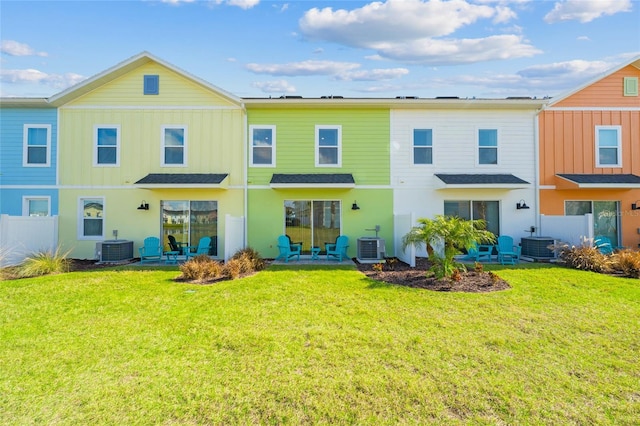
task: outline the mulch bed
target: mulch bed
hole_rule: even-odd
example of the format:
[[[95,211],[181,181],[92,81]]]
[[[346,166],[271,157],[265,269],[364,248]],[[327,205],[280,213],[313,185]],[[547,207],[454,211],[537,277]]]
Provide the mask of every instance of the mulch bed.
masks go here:
[[[469,271],[461,274],[461,279],[457,281],[449,279],[438,279],[426,276],[432,264],[426,258],[417,258],[415,268],[411,268],[408,264],[397,260],[391,265],[384,265],[382,272],[374,269],[374,264],[360,263],[354,260],[359,270],[368,277],[375,280],[393,284],[436,291],[461,292],[489,292],[505,290],[511,288],[507,282],[490,272],[477,272],[473,270],[473,265],[469,266]]]

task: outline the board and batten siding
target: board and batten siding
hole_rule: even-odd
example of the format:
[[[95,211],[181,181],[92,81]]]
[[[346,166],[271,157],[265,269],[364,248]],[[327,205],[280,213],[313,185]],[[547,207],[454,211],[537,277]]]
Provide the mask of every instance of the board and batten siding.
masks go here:
[[[0,137],[1,185],[56,185],[57,145],[57,112],[55,108],[2,108],[0,115]],[[23,167],[24,129],[24,124],[37,125],[49,125],[51,130],[50,134],[51,142],[50,162],[48,167]]]
[[[74,109],[61,108],[61,113],[61,160],[60,181],[62,185],[130,185],[150,173],[229,173],[228,185],[243,185],[243,120],[241,109],[107,109]],[[120,125],[120,165],[116,167],[94,167],[94,129],[96,125]],[[178,125],[187,127],[186,167],[161,167],[162,131],[163,125]],[[66,164],[74,166],[61,167]]]
[[[635,111],[625,110],[604,110],[600,111],[584,110],[546,110],[540,114],[539,122],[540,128],[540,181],[541,185],[554,185],[556,173],[579,173],[593,174],[632,173],[640,176],[640,110]],[[601,125],[619,125],[622,129],[621,135],[622,151],[622,168],[596,167],[595,127]]]
[[[631,77],[640,78],[640,69],[632,65],[629,65],[600,80],[553,105],[558,108],[565,107],[574,107],[578,108],[591,107],[640,107],[640,96],[624,96],[624,77]]]
[[[150,106],[194,106],[240,108],[234,103],[213,91],[155,62],[151,62],[135,69],[86,94],[70,102],[67,106]],[[143,81],[144,75],[159,75],[159,95],[143,95]]]
[[[352,173],[357,185],[389,185],[389,113],[387,109],[321,109],[295,108],[287,109],[276,108],[272,109],[247,109],[248,125],[276,125],[276,167],[248,167],[249,185],[268,185],[272,175],[276,173]],[[315,167],[315,131],[316,125],[336,125],[342,128],[342,167]],[[251,142],[249,134],[249,150]]]
[[[394,187],[410,187],[433,188],[434,173],[504,173],[513,174],[533,184],[535,179],[535,111],[490,110],[475,111],[391,110],[391,174]],[[433,165],[412,165],[413,133],[414,128],[433,130]],[[498,129],[498,165],[478,165],[478,129]]]

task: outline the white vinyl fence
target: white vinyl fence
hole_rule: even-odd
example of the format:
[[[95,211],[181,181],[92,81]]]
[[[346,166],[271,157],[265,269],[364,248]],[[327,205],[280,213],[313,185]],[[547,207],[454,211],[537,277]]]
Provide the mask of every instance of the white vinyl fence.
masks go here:
[[[58,243],[58,216],[39,217],[19,216],[0,215],[0,267],[16,265],[20,263],[28,256],[36,252],[51,251],[55,251]]]
[[[583,216],[565,216],[555,215],[551,216],[545,215],[540,215],[540,227],[537,232],[539,236],[549,237],[553,238],[557,241],[567,243],[571,246],[580,246],[584,240],[592,240],[594,236],[593,233],[593,214],[586,214]]]
[[[402,237],[410,231],[414,224],[414,218],[412,212],[408,214],[400,215],[394,215],[394,241],[395,255],[398,259],[412,267],[415,267],[416,248],[413,246],[408,246],[404,251],[402,248]]]
[[[235,217],[227,214],[225,217],[225,248],[224,259],[226,263],[236,252],[244,248],[244,217]]]

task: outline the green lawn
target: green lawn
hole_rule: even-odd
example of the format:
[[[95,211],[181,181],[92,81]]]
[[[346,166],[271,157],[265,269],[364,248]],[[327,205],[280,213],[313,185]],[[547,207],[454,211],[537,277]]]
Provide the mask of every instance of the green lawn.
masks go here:
[[[252,277],[205,286],[176,283],[177,270],[106,270],[0,282],[0,424],[425,424],[637,424],[640,417],[640,281],[558,268],[501,269],[496,272],[512,284],[512,290],[486,294],[439,293],[393,286],[369,280],[353,269],[310,267],[295,270],[275,266]]]

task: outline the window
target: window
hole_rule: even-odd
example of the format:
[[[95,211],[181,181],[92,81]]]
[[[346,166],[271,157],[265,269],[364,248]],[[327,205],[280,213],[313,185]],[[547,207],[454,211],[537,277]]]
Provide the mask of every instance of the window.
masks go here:
[[[498,137],[496,129],[479,129],[478,134],[478,144],[479,148],[478,155],[478,164],[494,165],[498,164]]]
[[[143,80],[143,87],[144,85],[143,94],[146,95],[159,95],[159,75],[144,75]]]
[[[165,250],[169,250],[168,241],[168,236],[173,235],[178,243],[182,243],[183,246],[197,246],[201,238],[206,237],[211,237],[211,243],[209,255],[214,256],[218,255],[217,225],[218,213],[218,205],[217,201],[161,200],[163,242]]]
[[[23,197],[23,216],[50,216],[50,197],[46,196],[34,196],[32,197]]]
[[[341,202],[337,200],[284,200],[284,224],[285,234],[289,236],[293,242],[302,242],[302,252],[306,254],[310,253],[311,247],[318,247],[325,251],[325,243],[334,243],[336,239],[340,234],[341,226]]]
[[[420,164],[433,164],[433,152],[432,129],[414,129],[413,134],[413,164],[417,165]]]
[[[119,165],[120,130],[118,126],[95,126],[95,142],[94,165],[101,166],[115,166]]]
[[[51,125],[47,125],[25,124],[23,134],[23,166],[30,167],[48,167],[50,164],[51,127]]]
[[[638,96],[639,94],[638,77],[624,77],[624,96]]]
[[[472,201],[462,200],[460,201],[444,201],[444,216],[457,216],[463,219],[470,220],[476,220],[481,219],[486,222],[486,229],[499,236],[500,227],[499,208],[499,201]]]
[[[596,167],[621,167],[621,126],[596,126]]]
[[[322,126],[318,125],[316,128],[316,166],[325,166],[329,167],[332,166],[341,167],[341,126]]]
[[[253,166],[267,166],[271,167],[275,166],[275,126],[250,126],[251,143],[250,158],[250,164]]]
[[[100,197],[94,198],[81,198],[79,201],[80,205],[79,210],[80,215],[78,239],[99,240],[104,239],[103,225],[104,217],[104,198]]]
[[[162,163],[166,166],[186,166],[186,142],[187,130],[185,127],[173,126],[164,126],[162,129]]]
[[[581,201],[567,200],[565,203],[565,216],[575,216],[584,215],[589,213],[593,213],[593,236],[605,236],[609,238],[614,246],[618,246],[620,225],[620,203],[617,201]]]

